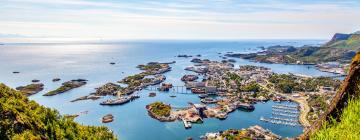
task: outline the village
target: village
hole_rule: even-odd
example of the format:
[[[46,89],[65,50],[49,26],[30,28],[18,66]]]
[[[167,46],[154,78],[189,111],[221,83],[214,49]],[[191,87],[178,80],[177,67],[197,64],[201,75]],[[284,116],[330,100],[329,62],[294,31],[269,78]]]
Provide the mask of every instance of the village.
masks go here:
[[[186,74],[179,78],[183,83],[183,86],[176,86],[171,83],[163,83],[166,79],[164,73],[171,71],[171,65],[177,62],[162,63],[154,62],[136,66],[143,72],[123,78],[117,83],[108,83],[96,89],[95,93],[75,99],[73,102],[81,100],[86,100],[90,99],[95,100],[108,95],[115,96],[116,98],[106,100],[100,103],[100,105],[119,105],[128,103],[141,97],[137,93],[142,90],[156,91],[149,93],[149,97],[155,97],[157,92],[185,92],[189,94],[197,94],[200,102],[194,103],[189,102],[189,105],[184,107],[173,107],[168,104],[161,102],[157,102],[147,105],[146,108],[150,116],[160,121],[174,121],[179,120],[183,122],[185,128],[188,129],[192,127],[192,123],[202,123],[205,118],[217,118],[221,120],[226,119],[230,113],[238,109],[245,111],[250,111],[255,110],[254,104],[259,103],[263,103],[271,100],[275,102],[295,102],[298,104],[294,107],[284,106],[286,107],[273,106],[272,117],[266,118],[261,116],[260,121],[282,125],[297,126],[301,125],[305,128],[309,127],[325,110],[324,110],[334,95],[340,83],[340,81],[325,77],[315,77],[293,74],[278,74],[274,73],[268,68],[260,66],[243,65],[235,68],[234,61],[212,61],[205,59],[194,58],[190,61],[193,65],[185,68],[184,70],[192,72],[194,74]],[[108,123],[110,119],[106,119],[102,122]],[[170,97],[176,97],[174,94]],[[181,87],[181,91],[177,90]],[[103,118],[110,118],[105,116]]]
[[[267,118],[260,118],[260,120],[271,123],[294,126],[301,125],[306,128],[317,118],[324,112],[325,107],[330,101],[339,85],[340,81],[324,77],[313,77],[291,74],[274,74],[270,69],[263,67],[245,65],[235,69],[233,64],[229,62],[219,62],[195,58],[191,61],[194,65],[185,69],[196,73],[192,75],[184,75],[181,79],[184,83],[185,87],[194,94],[198,94],[201,104],[188,103],[191,105],[182,109],[170,109],[168,116],[158,116],[150,110],[157,107],[147,106],[147,108],[152,117],[161,121],[172,121],[179,120],[183,121],[185,128],[191,128],[191,123],[201,123],[204,118],[211,118],[226,119],[229,113],[237,109],[241,109],[246,111],[250,111],[256,108],[252,105],[258,102],[264,102],[271,100],[277,102],[290,101],[295,102],[299,105],[293,106],[273,106],[273,117]],[[172,107],[164,103],[157,103],[170,108]],[[159,90],[165,87],[160,86]],[[291,80],[291,83],[285,80]],[[211,106],[208,104],[216,104]],[[313,100],[317,100],[315,103]]]

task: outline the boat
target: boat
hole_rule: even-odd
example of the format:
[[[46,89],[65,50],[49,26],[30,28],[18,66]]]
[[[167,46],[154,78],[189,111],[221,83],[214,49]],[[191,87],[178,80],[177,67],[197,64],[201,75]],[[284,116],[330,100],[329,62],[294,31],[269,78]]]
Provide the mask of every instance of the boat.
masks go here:
[[[253,105],[244,103],[239,103],[238,106],[239,108],[249,110],[254,110],[255,108]]]
[[[208,94],[201,94],[197,96],[200,98],[204,98],[208,97]]]
[[[191,89],[192,93],[199,94],[205,94],[205,92],[206,94],[205,89],[199,88],[193,88]]]
[[[181,120],[183,121],[185,129],[188,129],[192,127],[191,122],[185,120],[185,119]]]
[[[219,101],[212,98],[205,98],[200,100],[202,103],[209,104],[216,103]]]

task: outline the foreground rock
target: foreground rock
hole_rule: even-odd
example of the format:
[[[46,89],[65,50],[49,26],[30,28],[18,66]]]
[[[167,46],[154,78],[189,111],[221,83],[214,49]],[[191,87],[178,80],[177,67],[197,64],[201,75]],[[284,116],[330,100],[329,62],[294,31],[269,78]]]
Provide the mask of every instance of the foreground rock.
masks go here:
[[[35,83],[37,84],[31,84],[24,86],[17,87],[16,90],[18,90],[28,96],[31,95],[35,94],[43,90],[44,84],[40,83]]]
[[[72,89],[80,87],[86,84],[87,83],[86,81],[88,80],[82,79],[75,79],[77,80],[73,80],[62,83],[62,86],[55,90],[49,92],[43,95],[44,96],[51,96],[62,93],[66,92]]]

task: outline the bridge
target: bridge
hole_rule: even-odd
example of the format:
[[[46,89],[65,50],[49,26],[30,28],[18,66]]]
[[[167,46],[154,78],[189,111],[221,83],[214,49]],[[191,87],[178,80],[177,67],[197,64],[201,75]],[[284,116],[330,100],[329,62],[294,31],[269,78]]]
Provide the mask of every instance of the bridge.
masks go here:
[[[167,92],[171,93],[184,94],[192,94],[191,90],[188,89],[184,86],[171,86],[173,87],[168,89],[170,90]],[[144,90],[153,91],[161,91],[159,90],[161,86],[162,85],[155,85],[151,86],[147,86],[145,89],[144,87]],[[168,91],[163,91],[166,92]]]

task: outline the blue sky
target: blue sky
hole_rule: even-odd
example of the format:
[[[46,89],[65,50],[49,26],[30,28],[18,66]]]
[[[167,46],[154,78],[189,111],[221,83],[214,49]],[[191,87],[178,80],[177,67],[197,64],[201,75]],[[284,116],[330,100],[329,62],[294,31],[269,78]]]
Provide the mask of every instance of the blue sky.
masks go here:
[[[0,38],[47,38],[96,39],[194,39],[283,39],[288,38],[305,39],[327,39],[337,32],[349,33],[360,29],[360,0],[344,0],[340,1],[322,0],[301,0],[294,1],[286,0],[184,0],[176,1],[158,0],[160,1],[132,0],[0,0]]]

